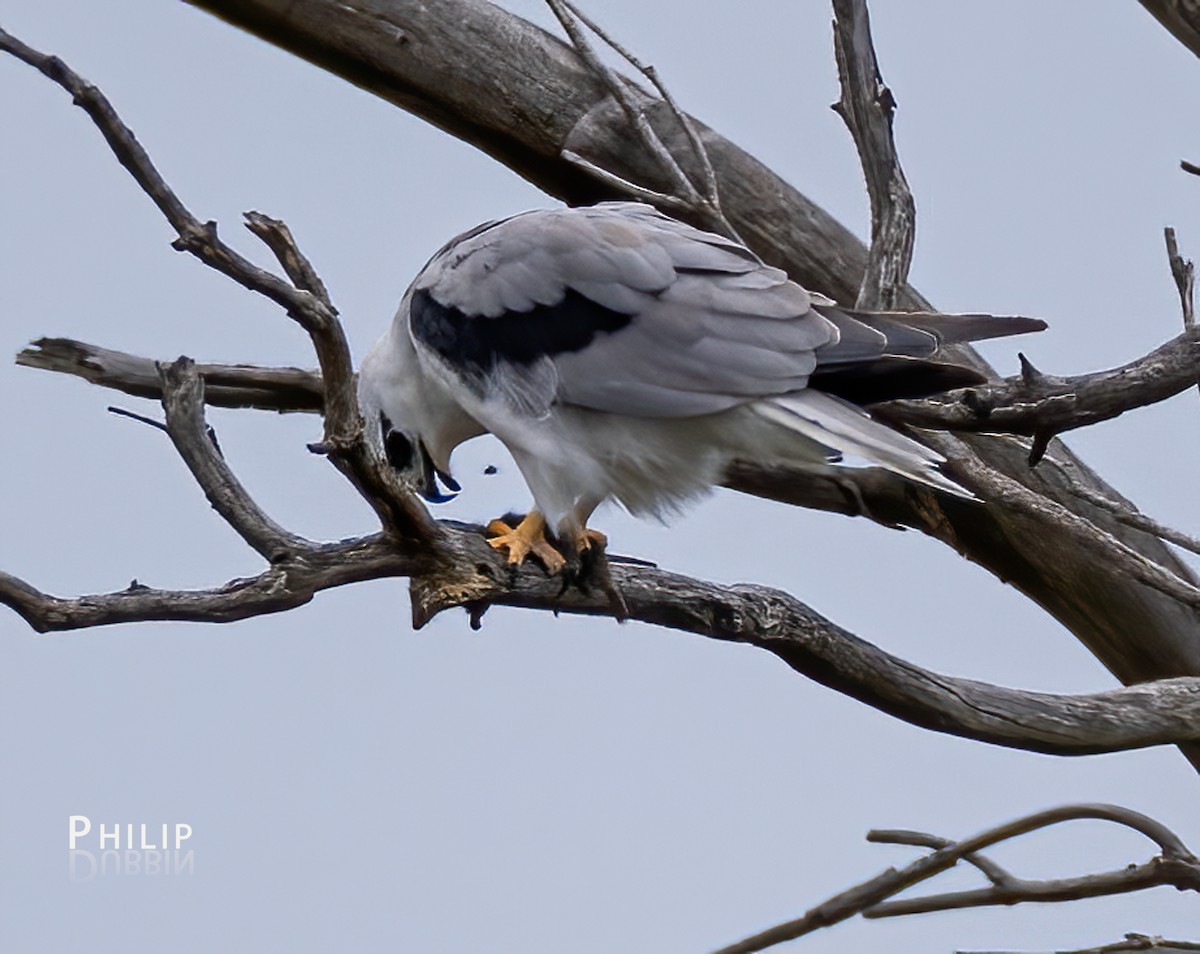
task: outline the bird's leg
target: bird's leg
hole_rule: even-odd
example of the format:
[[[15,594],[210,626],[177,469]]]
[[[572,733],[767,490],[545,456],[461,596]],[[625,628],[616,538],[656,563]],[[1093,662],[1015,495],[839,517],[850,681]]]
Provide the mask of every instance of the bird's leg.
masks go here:
[[[546,538],[546,522],[544,516],[536,509],[529,513],[514,527],[504,520],[499,519],[491,521],[487,527],[487,533],[494,535],[487,541],[493,548],[507,552],[507,562],[511,565],[521,565],[531,554],[539,559],[550,573],[557,574],[565,568],[567,561]]]

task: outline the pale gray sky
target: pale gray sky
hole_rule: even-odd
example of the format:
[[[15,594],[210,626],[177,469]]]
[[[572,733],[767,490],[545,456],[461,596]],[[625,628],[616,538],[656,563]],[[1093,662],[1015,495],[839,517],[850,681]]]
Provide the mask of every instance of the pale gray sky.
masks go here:
[[[920,731],[803,680],[767,653],[635,625],[494,610],[476,635],[456,613],[413,635],[403,583],[386,581],[333,592],[290,614],[225,626],[147,624],[36,638],[14,614],[0,610],[0,947],[16,952],[146,951],[699,952],[786,918],[910,853],[863,843],[868,827],[917,827],[956,837],[1029,810],[1075,800],[1119,802],[1160,817],[1200,848],[1196,775],[1173,749],[1069,760],[1008,751]],[[1162,252],[1161,226],[1176,224],[1185,251],[1200,257],[1200,182],[1177,171],[1179,157],[1199,158],[1200,65],[1132,0],[878,3],[872,8],[880,60],[899,100],[898,139],[920,211],[914,281],[942,308],[1037,314],[1052,324],[1039,338],[991,343],[985,353],[1007,371],[1022,348],[1044,369],[1066,373],[1125,361],[1178,332],[1178,306]],[[494,161],[347,85],[174,0],[0,0],[0,26],[67,60],[105,90],[188,204],[262,259],[237,217],[251,207],[286,219],[330,286],[359,356],[384,328],[408,280],[439,244],[475,222],[551,202]],[[155,356],[312,364],[304,336],[279,312],[169,247],[170,231],[64,94],[24,65],[0,59],[3,189],[0,217],[0,355],[42,335],[64,335]],[[721,493],[665,529],[601,512],[614,547],[702,577],[780,585],[870,641],[936,670],[1027,688],[1080,692],[1114,682],[1073,638],[1013,590],[919,535]],[[0,475],[0,566],[62,595],[121,588],[134,577],[157,586],[204,586],[257,571],[257,560],[211,512],[162,434],[104,413],[112,394],[5,362],[0,363],[4,465]],[[837,96],[826,3],[607,0],[592,11],[663,73],[682,102],[862,233],[867,207],[852,146],[828,104]],[[1165,890],[1062,907],[968,912],[843,926],[796,944],[796,950],[920,952],[1078,947],[1115,941],[1127,930],[1197,938],[1198,902]],[[213,412],[227,457],[276,518],[301,532],[333,539],[371,529],[371,516],[333,469],[303,449],[319,432],[314,418]],[[1192,393],[1072,437],[1071,444],[1150,514],[1196,531],[1197,403]],[[196,872],[191,877],[68,879],[66,836],[71,813],[106,822],[191,823]],[[1033,875],[1139,860],[1150,853],[1135,837],[1082,825],[1000,853]],[[525,504],[524,491],[494,444],[479,442],[457,460],[466,491],[453,513],[478,520]],[[546,22],[535,0],[511,7]]]

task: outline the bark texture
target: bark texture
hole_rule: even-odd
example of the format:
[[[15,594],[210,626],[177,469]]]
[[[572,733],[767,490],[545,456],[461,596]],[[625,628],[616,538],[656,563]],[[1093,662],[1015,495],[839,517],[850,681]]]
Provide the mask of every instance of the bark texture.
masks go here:
[[[1200,2],[1196,0],[1140,0],[1143,6],[1182,43],[1196,55],[1200,57]]]

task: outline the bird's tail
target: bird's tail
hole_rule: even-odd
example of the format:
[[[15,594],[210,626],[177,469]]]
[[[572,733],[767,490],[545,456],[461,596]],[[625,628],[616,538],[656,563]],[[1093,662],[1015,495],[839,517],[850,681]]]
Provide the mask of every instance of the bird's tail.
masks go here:
[[[824,446],[844,458],[859,459],[865,464],[873,464],[931,487],[967,499],[977,499],[972,493],[943,474],[940,467],[946,460],[935,452],[874,419],[855,405],[831,395],[809,389],[759,401],[754,406],[755,410],[765,418]]]

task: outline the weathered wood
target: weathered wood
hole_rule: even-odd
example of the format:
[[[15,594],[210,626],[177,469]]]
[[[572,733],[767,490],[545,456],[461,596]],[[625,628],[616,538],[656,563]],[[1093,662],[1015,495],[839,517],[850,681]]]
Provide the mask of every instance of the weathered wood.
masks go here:
[[[237,408],[254,408],[287,412],[318,412],[323,408],[324,390],[319,372],[292,368],[269,368],[242,365],[198,364],[196,370],[205,383],[205,402],[213,406]],[[78,376],[92,383],[142,398],[161,399],[163,392],[157,361],[65,338],[41,338],[17,355],[16,361],[19,365]]]
[[[1196,55],[1200,57],[1200,0],[1140,0],[1141,4],[1182,43]]]
[[[560,156],[567,148],[625,178],[663,191],[670,186],[651,157],[631,148],[625,116],[569,46],[518,17],[476,0],[186,0],[386,99],[481,148],[547,192],[575,204],[615,197],[612,191]],[[894,480],[855,479],[856,491],[874,519],[917,528],[942,540],[1025,593],[1068,627],[1122,681],[1130,683],[1167,676],[1200,675],[1200,627],[1195,610],[1126,577],[1119,568],[1101,564],[1066,541],[1053,524],[1002,508],[939,501],[937,505]],[[736,145],[701,125],[700,131],[717,174],[725,214],[750,247],[806,286],[842,301],[854,301],[862,277],[867,250],[846,228]],[[1061,445],[1052,445],[1050,466],[1028,469],[1027,448],[1010,439],[970,438],[970,445],[987,464],[1079,513],[1190,581],[1192,576],[1159,541],[1121,526],[1109,515],[1075,498],[1058,462],[1102,494],[1120,497]],[[799,483],[790,475],[746,467],[733,477],[731,486],[786,502],[856,513],[859,502],[838,485]],[[683,130],[650,108],[660,135],[687,169],[690,155]],[[910,288],[900,305],[925,310],[931,305]],[[986,369],[974,353],[964,349],[962,358]]]

